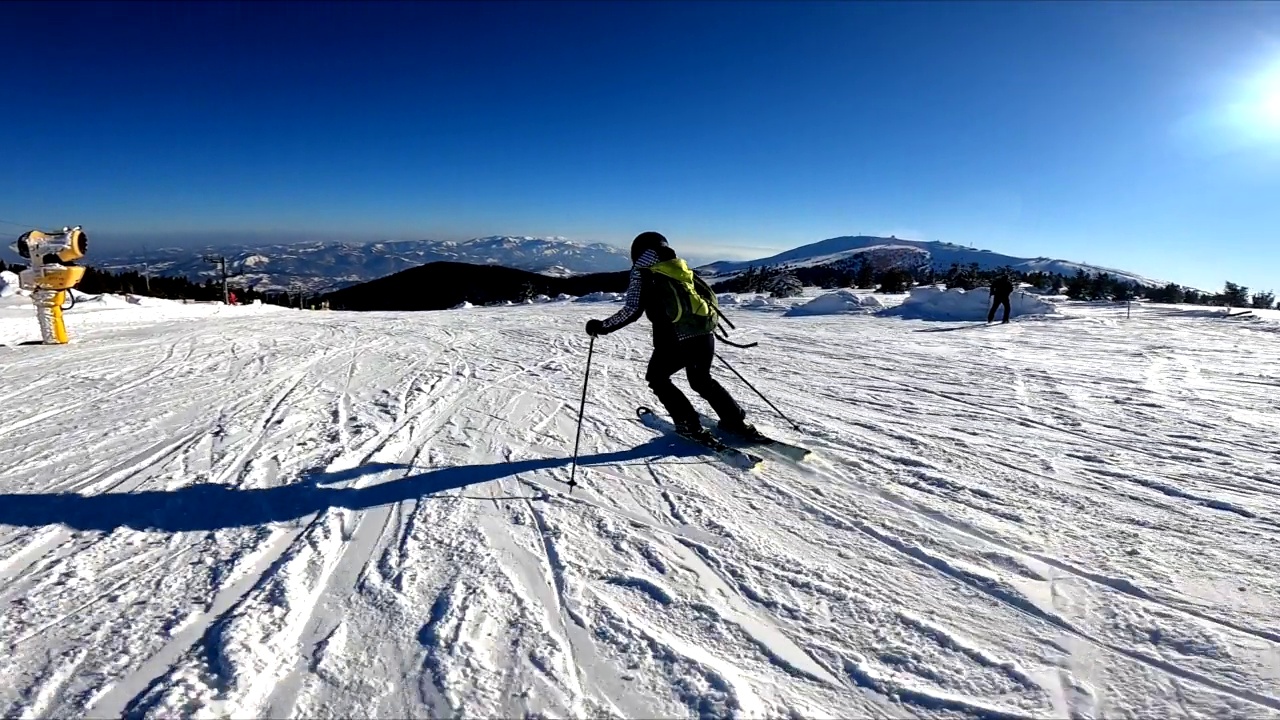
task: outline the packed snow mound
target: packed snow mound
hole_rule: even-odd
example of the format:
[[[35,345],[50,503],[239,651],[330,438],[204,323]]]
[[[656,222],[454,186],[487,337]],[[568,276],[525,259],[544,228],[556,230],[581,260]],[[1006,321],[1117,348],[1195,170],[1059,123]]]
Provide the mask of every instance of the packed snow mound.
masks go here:
[[[550,302],[551,298],[544,294],[538,294],[532,298],[532,302],[540,304]]]
[[[884,308],[884,304],[880,300],[870,295],[860,295],[850,290],[843,289],[817,297],[805,304],[792,307],[785,315],[789,317],[802,316],[849,314],[868,314]]]
[[[6,270],[0,272],[0,297],[9,297],[17,294],[19,287],[19,278],[15,273]]]
[[[556,296],[555,301],[572,301],[576,297],[565,293],[561,293]]]
[[[749,308],[784,308],[788,305],[778,300],[778,299],[766,296],[756,296],[740,304],[740,307]]]
[[[69,292],[74,299],[77,305],[87,305],[91,304],[103,307],[122,307],[138,303],[131,303],[128,297],[111,294],[103,294],[93,295],[81,292],[77,289],[72,288]]]
[[[726,293],[718,296],[717,300],[719,304],[723,306],[738,305],[740,300],[736,294]]]
[[[881,311],[880,315],[890,315],[910,319],[942,321],[986,321],[991,303],[990,289],[983,287],[967,291],[960,288],[944,289],[936,286],[914,287],[901,305]],[[1056,307],[1036,296],[1016,292],[1010,297],[1011,317],[1051,314],[1056,312]],[[997,312],[997,319],[1003,318],[1003,306]]]
[[[574,301],[579,303],[602,302],[615,302],[620,300],[625,296],[621,293],[613,292],[595,292],[578,298]]]
[[[450,308],[452,310],[470,309],[474,307],[474,305],[468,301],[464,301]]]

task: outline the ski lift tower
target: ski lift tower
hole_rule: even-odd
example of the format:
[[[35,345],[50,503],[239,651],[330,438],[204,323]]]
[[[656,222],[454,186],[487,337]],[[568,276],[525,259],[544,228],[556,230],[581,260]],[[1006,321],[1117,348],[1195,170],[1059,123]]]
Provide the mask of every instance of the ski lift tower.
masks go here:
[[[228,275],[226,268],[226,259],[222,256],[216,256],[204,255],[203,260],[208,263],[213,264],[218,266],[221,278],[223,293],[224,304],[229,306],[229,294],[227,281]]]

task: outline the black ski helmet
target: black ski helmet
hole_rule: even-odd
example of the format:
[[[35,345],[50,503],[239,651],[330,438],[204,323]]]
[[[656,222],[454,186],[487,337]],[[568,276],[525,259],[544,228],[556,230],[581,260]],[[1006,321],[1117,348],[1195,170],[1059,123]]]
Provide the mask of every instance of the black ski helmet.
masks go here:
[[[655,250],[660,247],[668,247],[667,239],[660,233],[652,231],[640,233],[633,241],[630,252],[633,263],[637,261],[646,250]]]

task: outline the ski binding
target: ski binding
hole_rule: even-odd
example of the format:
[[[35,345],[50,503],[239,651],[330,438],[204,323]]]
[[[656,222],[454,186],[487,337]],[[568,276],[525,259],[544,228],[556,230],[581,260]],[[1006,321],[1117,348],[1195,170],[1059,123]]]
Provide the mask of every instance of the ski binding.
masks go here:
[[[731,466],[746,470],[751,470],[761,465],[765,461],[762,457],[731,446],[708,432],[706,443],[699,439],[679,434],[673,424],[666,420],[659,417],[648,407],[642,406],[637,408],[637,415],[641,423],[653,429],[710,450]]]

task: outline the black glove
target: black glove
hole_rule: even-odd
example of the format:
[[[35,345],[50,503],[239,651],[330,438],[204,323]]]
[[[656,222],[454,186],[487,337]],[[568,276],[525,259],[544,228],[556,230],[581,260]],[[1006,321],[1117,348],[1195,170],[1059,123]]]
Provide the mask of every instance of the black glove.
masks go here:
[[[601,320],[595,319],[590,319],[586,325],[586,331],[588,335],[595,337],[603,333],[603,324]]]

